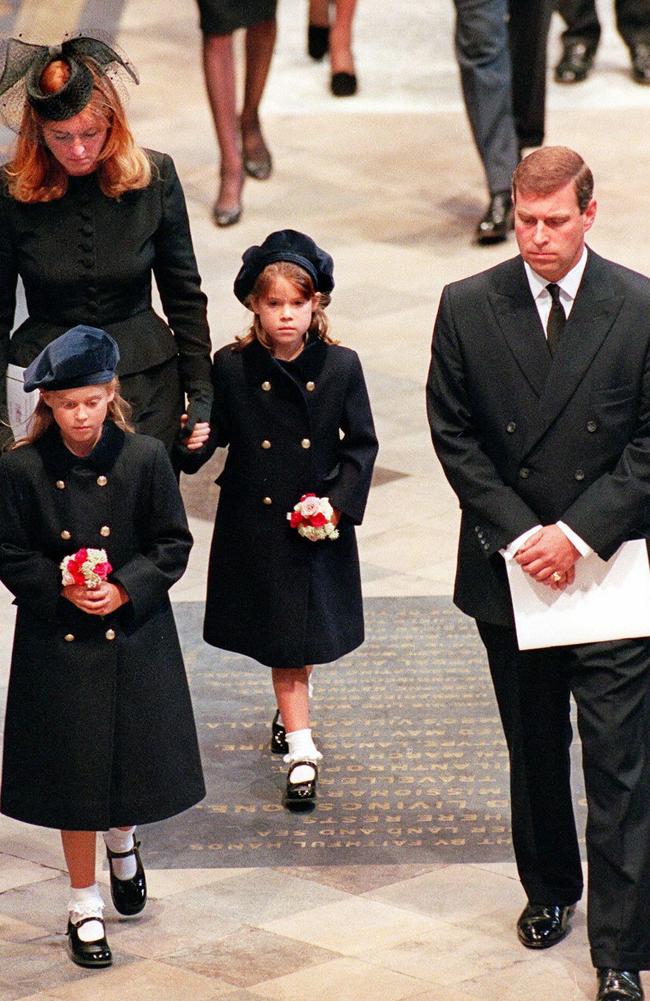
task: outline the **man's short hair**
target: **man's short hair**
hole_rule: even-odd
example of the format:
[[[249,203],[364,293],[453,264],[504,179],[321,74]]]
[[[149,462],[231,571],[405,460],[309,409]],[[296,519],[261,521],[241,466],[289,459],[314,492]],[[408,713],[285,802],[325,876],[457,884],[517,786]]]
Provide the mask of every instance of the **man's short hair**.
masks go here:
[[[514,172],[512,180],[513,196],[515,200],[518,192],[531,195],[549,195],[573,181],[580,212],[584,212],[592,198],[594,184],[592,172],[579,154],[567,147],[561,146],[547,146],[534,151],[521,160]]]

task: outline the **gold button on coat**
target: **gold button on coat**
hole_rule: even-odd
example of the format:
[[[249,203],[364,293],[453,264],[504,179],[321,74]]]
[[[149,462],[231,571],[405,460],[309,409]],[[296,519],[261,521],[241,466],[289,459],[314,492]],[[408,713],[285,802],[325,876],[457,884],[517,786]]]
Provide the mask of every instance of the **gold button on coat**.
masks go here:
[[[310,392],[314,391],[315,387],[315,383],[312,381],[308,381],[306,384],[306,389],[309,393]]]
[[[69,633],[64,636],[64,640],[67,642],[71,642],[75,640],[75,636],[73,634]]]
[[[272,504],[272,498],[268,496],[266,496],[262,499],[262,503],[267,506]]]
[[[267,439],[266,439],[262,441],[261,446],[264,449],[270,449],[271,447],[271,442]]]
[[[303,438],[301,442],[301,447],[304,449],[308,449],[311,447],[311,443],[310,439],[306,438]]]
[[[60,536],[63,540],[67,541],[71,539],[71,533],[67,530],[62,530],[60,534]]]
[[[269,381],[265,380],[261,385],[262,390],[265,391],[270,391],[271,389],[271,384]]]
[[[98,486],[103,487],[107,485],[108,481],[106,476],[102,475],[98,476],[97,481],[96,481]]]
[[[62,480],[57,480],[56,483],[56,488],[60,490],[66,489],[65,488],[65,482]]]
[[[105,525],[100,528],[99,533],[102,537],[107,537],[110,535],[111,531],[110,527]]]
[[[114,630],[110,628],[106,630],[105,637],[105,638],[110,641],[114,640],[116,638],[116,634]]]

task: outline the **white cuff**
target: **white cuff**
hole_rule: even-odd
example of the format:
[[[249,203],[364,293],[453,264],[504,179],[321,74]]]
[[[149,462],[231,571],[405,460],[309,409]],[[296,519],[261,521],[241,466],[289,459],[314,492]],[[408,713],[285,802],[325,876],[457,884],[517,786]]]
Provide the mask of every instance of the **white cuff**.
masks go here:
[[[582,557],[587,557],[593,553],[593,549],[578,535],[567,525],[563,521],[558,521],[556,524],[578,551]]]
[[[511,560],[513,559],[521,546],[533,535],[542,529],[543,525],[539,524],[523,533],[509,544],[507,547],[501,549],[500,552],[504,559]]]

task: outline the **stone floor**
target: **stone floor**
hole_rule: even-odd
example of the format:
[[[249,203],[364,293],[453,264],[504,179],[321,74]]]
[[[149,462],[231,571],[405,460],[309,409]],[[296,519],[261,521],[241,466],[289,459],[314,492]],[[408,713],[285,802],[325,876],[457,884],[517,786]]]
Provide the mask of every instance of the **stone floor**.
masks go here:
[[[365,523],[360,533],[365,593],[378,596],[450,594],[457,518],[456,504],[433,457],[424,414],[423,390],[433,316],[443,283],[495,263],[514,252],[512,245],[488,249],[471,246],[471,231],[485,201],[480,167],[468,137],[451,45],[452,5],[445,0],[409,0],[408,4],[359,3],[356,48],[361,90],[353,100],[335,100],[327,92],[327,67],[310,63],[304,52],[306,0],[281,0],[279,41],[263,117],[276,168],[269,183],[247,182],[243,221],[228,231],[216,231],[209,218],[216,182],[216,153],[201,77],[195,10],[192,0],[0,0],[1,30],[33,40],[56,41],[67,28],[119,25],[118,39],[140,69],[142,84],[132,95],[129,113],[139,142],[174,154],[187,195],[197,253],[209,299],[214,346],[227,342],[246,325],[246,315],[230,291],[242,249],[279,227],[292,226],[310,233],[335,256],[337,285],[331,309],[334,332],[362,355],[380,438],[381,483],[372,492]],[[541,996],[583,1001],[594,995],[594,978],[587,953],[584,908],[579,909],[572,935],[550,955],[530,954],[516,945],[512,926],[523,899],[512,864],[394,865],[150,870],[151,902],[141,921],[120,921],[110,912],[108,933],[117,959],[112,970],[89,975],[72,966],[62,954],[66,882],[56,834],[0,818],[0,1001],[145,1001],[290,999],[457,1001],[536,1001]],[[629,80],[626,50],[614,32],[611,3],[599,2],[605,33],[593,77],[579,88],[550,85],[547,139],[579,148],[595,171],[601,214],[590,241],[596,250],[646,273],[650,271],[645,222],[650,216],[650,135],[647,126],[650,92]],[[178,601],[201,601],[210,522],[192,517],[196,543],[189,571],[173,592]],[[6,687],[12,620],[10,597],[0,592],[0,687]],[[554,23],[551,56],[556,56],[559,23]]]

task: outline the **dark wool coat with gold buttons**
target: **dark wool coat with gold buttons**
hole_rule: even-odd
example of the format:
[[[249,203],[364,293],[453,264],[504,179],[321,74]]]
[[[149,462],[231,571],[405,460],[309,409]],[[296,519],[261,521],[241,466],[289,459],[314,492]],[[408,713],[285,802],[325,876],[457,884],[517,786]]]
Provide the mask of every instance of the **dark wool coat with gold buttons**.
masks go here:
[[[55,427],[34,445],[22,447],[0,458],[0,579],[15,596],[17,617],[6,714],[1,811],[22,821],[55,828],[92,830],[159,820],[188,808],[203,797],[204,789],[191,704],[168,589],[183,574],[192,542],[175,478],[164,446],[153,438],[123,432],[107,421],[102,438],[89,457],[81,461],[65,448]],[[61,560],[81,547],[105,548],[114,570],[109,579],[124,586],[131,601],[105,618],[84,613],[61,596]]]
[[[183,405],[181,391],[206,403],[206,421],[211,403],[210,368],[211,349],[204,296],[193,250],[183,192],[173,162],[168,155],[148,150],[154,171],[148,187],[124,193],[119,199],[106,197],[100,190],[95,174],[70,179],[65,196],[48,202],[20,203],[8,195],[4,178],[0,184],[0,413],[4,410],[6,362],[25,368],[49,342],[76,324],[83,323],[107,330],[119,344],[123,394],[133,405],[138,430],[159,437],[169,446],[175,435]],[[18,275],[24,283],[28,317],[12,334]],[[153,409],[139,399],[153,390],[133,376],[147,371],[158,391]],[[155,279],[167,323],[152,310],[152,275]]]
[[[196,468],[220,445],[230,445],[225,467],[218,480],[221,490],[210,559],[204,634],[207,643],[246,654],[271,667],[295,667],[331,661],[357,647],[364,638],[362,600],[354,525],[361,523],[368,495],[377,446],[368,397],[359,359],[355,351],[314,339],[292,363],[280,363],[257,341],[237,352],[229,344],[216,353],[213,366],[215,396],[211,441],[200,457],[185,457],[185,470]],[[329,497],[333,506],[342,512],[339,540],[310,542],[290,528],[286,515],[306,492]]]

